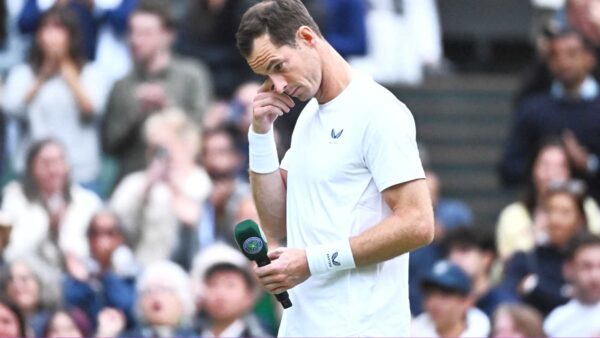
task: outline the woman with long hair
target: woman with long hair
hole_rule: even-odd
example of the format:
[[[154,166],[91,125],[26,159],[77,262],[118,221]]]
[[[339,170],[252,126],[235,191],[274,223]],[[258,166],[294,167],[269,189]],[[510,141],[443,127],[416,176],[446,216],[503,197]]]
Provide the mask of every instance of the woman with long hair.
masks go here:
[[[530,179],[522,200],[510,204],[501,211],[496,229],[497,245],[500,257],[505,260],[518,251],[527,251],[532,249],[536,242],[545,241],[547,236],[546,229],[547,220],[541,204],[542,200],[548,189],[549,185],[567,181],[572,177],[572,171],[564,145],[558,139],[549,139],[541,146],[531,162]],[[584,195],[584,208],[588,223],[589,230],[594,233],[600,232],[600,210],[594,198]]]
[[[6,113],[24,121],[23,139],[17,145],[17,159],[15,166],[18,172],[22,172],[24,151],[32,141],[48,137],[55,137],[65,145],[73,170],[73,177],[78,183],[94,185],[100,171],[100,149],[98,135],[98,119],[107,95],[107,90],[102,77],[91,64],[87,64],[82,49],[82,41],[79,33],[76,15],[64,7],[55,7],[44,14],[36,33],[27,63],[13,68],[9,74],[6,86],[6,95],[3,103]]]
[[[4,256],[7,260],[27,254],[33,254],[56,266],[61,266],[63,254],[68,253],[83,257],[88,255],[88,247],[86,234],[89,222],[93,215],[101,206],[101,201],[95,194],[71,182],[69,167],[66,161],[65,149],[57,140],[45,139],[34,143],[28,152],[26,170],[22,180],[9,183],[3,190],[2,209],[13,219],[13,226]]]

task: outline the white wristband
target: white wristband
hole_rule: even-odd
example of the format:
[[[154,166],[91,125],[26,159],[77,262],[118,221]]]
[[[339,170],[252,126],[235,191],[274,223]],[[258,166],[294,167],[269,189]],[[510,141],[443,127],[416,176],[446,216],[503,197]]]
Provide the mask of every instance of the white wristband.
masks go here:
[[[306,253],[309,269],[312,275],[317,275],[333,271],[337,271],[355,268],[356,267],[351,249],[349,240],[342,240],[337,242],[309,247],[306,248]]]
[[[250,126],[248,134],[249,146],[249,169],[253,172],[260,174],[266,174],[274,172],[279,169],[279,161],[272,127],[266,134],[260,134],[256,133],[252,130],[252,126]]]

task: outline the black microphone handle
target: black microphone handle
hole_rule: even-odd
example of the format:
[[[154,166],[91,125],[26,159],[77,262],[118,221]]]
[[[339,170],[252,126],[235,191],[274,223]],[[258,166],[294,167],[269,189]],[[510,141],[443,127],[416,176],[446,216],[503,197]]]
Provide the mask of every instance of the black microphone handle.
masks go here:
[[[289,295],[287,291],[277,294],[275,294],[276,299],[280,302],[284,309],[286,309],[292,306],[292,304],[289,298]],[[271,263],[270,259],[268,257],[264,257],[259,260],[256,261],[257,265],[260,267],[267,265]]]

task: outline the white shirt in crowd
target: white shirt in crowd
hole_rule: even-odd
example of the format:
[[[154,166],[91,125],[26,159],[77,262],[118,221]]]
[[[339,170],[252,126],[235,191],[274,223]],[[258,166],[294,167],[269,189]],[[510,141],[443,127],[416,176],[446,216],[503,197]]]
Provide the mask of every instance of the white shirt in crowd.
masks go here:
[[[544,322],[544,330],[549,337],[600,337],[600,301],[594,305],[587,305],[582,303],[577,300],[571,300],[570,302],[557,308],[551,312]]]
[[[291,147],[280,166],[287,171],[287,231],[288,247],[302,248],[341,240],[358,235],[375,225],[392,212],[380,193],[393,185],[425,177],[417,149],[415,123],[410,111],[388,91],[366,76],[354,72],[352,81],[344,91],[330,102],[320,105],[314,99],[308,103],[299,118],[293,134]],[[408,296],[408,253],[378,264],[337,272],[311,276],[308,280],[289,291],[293,306],[284,311],[279,336],[401,336],[409,334],[410,316]]]
[[[9,244],[5,252],[5,259],[10,260],[26,255],[39,253],[40,246],[50,238],[50,220],[47,212],[41,203],[29,201],[26,197],[21,184],[15,181],[8,184],[3,190],[2,211],[7,213],[13,222]],[[71,200],[65,212],[59,231],[58,246],[63,253],[72,253],[80,257],[87,257],[89,253],[87,230],[92,217],[102,206],[101,200],[92,192],[73,184],[70,191]]]
[[[103,111],[109,90],[102,74],[93,66],[89,64],[83,67],[81,74],[81,83],[92,103],[96,120],[87,122],[82,122],[74,94],[64,78],[60,75],[56,75],[45,81],[35,97],[28,105],[25,101],[26,95],[35,82],[37,77],[32,68],[29,64],[23,64],[12,69],[8,77],[6,85],[6,92],[11,94],[4,97],[3,106],[7,114],[24,119],[28,122],[28,130],[17,145],[15,169],[19,172],[24,171],[24,160],[26,152],[32,142],[49,137],[56,138],[65,146],[73,177],[77,183],[86,183],[93,182],[99,176],[101,163],[99,136],[99,118]]]
[[[467,312],[466,321],[466,329],[461,333],[460,337],[488,337],[491,328],[489,319],[482,311],[476,308],[472,308]],[[440,337],[439,333],[436,330],[435,324],[434,322],[428,313],[425,312],[413,319],[411,330],[411,337]]]

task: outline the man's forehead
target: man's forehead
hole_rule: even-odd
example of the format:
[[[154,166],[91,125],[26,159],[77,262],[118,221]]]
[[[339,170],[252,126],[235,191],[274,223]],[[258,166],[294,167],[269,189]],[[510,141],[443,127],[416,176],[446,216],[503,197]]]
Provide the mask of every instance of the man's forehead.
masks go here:
[[[271,61],[275,59],[280,58],[279,48],[274,45],[267,34],[264,34],[259,37],[255,38],[253,44],[253,49],[251,55],[247,59],[248,63],[252,69],[256,72],[266,72],[268,66]]]

